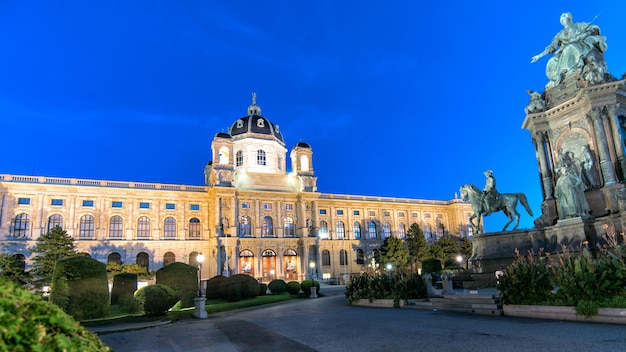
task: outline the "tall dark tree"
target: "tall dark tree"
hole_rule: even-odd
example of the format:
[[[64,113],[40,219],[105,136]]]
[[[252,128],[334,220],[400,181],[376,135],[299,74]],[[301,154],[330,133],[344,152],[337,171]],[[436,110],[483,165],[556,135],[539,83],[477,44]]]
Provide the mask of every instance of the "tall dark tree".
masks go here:
[[[71,257],[77,254],[74,243],[74,239],[68,235],[66,231],[57,226],[52,229],[48,232],[37,239],[37,244],[30,250],[37,255],[33,259],[33,270],[32,268],[33,279],[42,284],[49,283],[52,277],[55,266],[58,260]]]
[[[431,252],[433,256],[441,261],[442,265],[445,265],[445,262],[453,256],[453,255],[458,254],[460,249],[458,243],[454,239],[447,237],[442,237],[434,243],[431,248]]]
[[[473,250],[473,246],[471,242],[466,238],[464,238],[460,246],[460,251],[465,260],[467,260],[471,257]]]
[[[415,267],[420,262],[431,257],[430,248],[424,236],[422,231],[417,223],[413,223],[408,230],[406,234],[405,242],[409,252],[409,258],[411,266]]]
[[[379,263],[382,264],[382,268],[386,268],[387,264],[392,264],[395,269],[406,269],[409,264],[409,252],[407,248],[402,240],[396,237],[390,236],[385,239],[381,248],[380,249]]]
[[[22,256],[21,258],[17,255],[11,255],[4,253],[0,253],[0,278],[4,278],[9,280],[20,285],[27,284],[28,274],[25,270],[25,263]]]

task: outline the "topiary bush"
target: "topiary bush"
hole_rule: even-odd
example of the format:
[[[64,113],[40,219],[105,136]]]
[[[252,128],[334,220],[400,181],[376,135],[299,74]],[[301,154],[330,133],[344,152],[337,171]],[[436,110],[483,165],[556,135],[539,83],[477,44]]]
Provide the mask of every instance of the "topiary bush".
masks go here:
[[[221,275],[217,275],[217,276],[211,278],[207,281],[206,288],[206,298],[209,299],[220,299],[223,297],[223,293],[221,290],[220,286],[223,281],[227,279],[226,277]]]
[[[171,309],[176,303],[178,299],[174,290],[166,285],[156,284],[154,285],[149,285],[137,290],[134,297],[138,304],[141,313],[147,316],[156,316],[165,315],[169,309]]]
[[[156,284],[159,284],[168,286],[174,290],[176,295],[181,302],[181,308],[194,307],[194,300],[197,296],[198,290],[198,270],[197,268],[181,262],[176,262],[159,269],[156,273]]]
[[[280,294],[286,291],[286,289],[287,285],[285,281],[281,279],[274,279],[269,283],[268,288],[272,294]]]
[[[1,309],[0,318],[0,350],[23,351],[112,351],[102,343],[96,335],[90,332],[71,317],[54,304],[45,301],[39,296],[22,289],[16,285],[4,280],[0,285],[0,305]]]
[[[230,279],[232,278],[228,278],[220,282],[219,290],[222,294],[221,298],[229,302],[236,302],[242,300],[241,290],[238,282]]]
[[[310,292],[311,287],[315,286],[316,288],[316,293],[319,294],[320,290],[320,285],[318,281],[315,281],[311,279],[308,279],[301,282],[301,290],[306,294],[310,294],[311,290]]]
[[[135,299],[133,294],[123,293],[118,298],[118,302],[117,304],[119,308],[120,312],[125,313],[132,314],[136,314],[141,313],[141,307],[139,306],[139,302]]]
[[[129,295],[132,297],[137,289],[137,274],[131,273],[121,273],[113,276],[113,283],[111,291],[111,304],[114,305],[118,304],[120,296],[124,295],[128,296]]]
[[[441,261],[438,259],[434,258],[430,258],[423,261],[422,262],[422,272],[425,273],[437,273],[441,271],[442,269]]]
[[[251,276],[243,274],[236,274],[221,281],[219,287],[222,294],[221,298],[230,302],[238,301],[244,299],[253,298],[259,295],[260,289],[260,284]]]
[[[108,286],[108,281],[105,264],[85,256],[77,256],[59,260],[55,267],[51,287],[50,301],[56,304],[60,307],[67,313],[79,320],[100,318],[108,315],[110,302]]]
[[[286,290],[289,294],[293,295],[297,295],[300,291],[300,283],[296,281],[289,281],[291,282],[287,283]]]

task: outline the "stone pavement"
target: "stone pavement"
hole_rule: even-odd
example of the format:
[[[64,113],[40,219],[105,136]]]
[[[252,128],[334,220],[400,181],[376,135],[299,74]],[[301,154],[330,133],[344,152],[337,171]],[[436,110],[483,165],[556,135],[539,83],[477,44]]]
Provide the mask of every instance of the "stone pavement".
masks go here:
[[[117,352],[132,351],[255,351],[375,351],[465,351],[469,350],[492,351],[552,351],[565,350],[569,352],[588,351],[623,351],[626,344],[626,334],[623,326],[615,325],[478,315],[426,310],[373,308],[354,307],[347,304],[341,286],[328,286],[321,289],[329,295],[323,298],[304,300],[295,300],[249,310],[225,312],[210,315],[208,320],[188,319],[172,324],[138,330],[100,334],[102,341]]]

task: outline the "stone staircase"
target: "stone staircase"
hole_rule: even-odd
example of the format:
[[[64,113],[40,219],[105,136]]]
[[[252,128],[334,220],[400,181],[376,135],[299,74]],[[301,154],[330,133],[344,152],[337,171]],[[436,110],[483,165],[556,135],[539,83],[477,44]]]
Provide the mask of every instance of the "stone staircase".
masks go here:
[[[461,312],[475,314],[499,316],[503,315],[502,305],[498,296],[494,295],[460,294],[435,296],[422,300],[408,300],[402,309],[422,309]]]

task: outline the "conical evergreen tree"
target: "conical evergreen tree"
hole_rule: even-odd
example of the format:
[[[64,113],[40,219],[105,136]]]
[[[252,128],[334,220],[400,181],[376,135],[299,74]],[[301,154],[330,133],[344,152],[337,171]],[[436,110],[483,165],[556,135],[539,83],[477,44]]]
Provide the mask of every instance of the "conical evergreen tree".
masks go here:
[[[52,277],[55,266],[58,260],[74,256],[77,254],[74,244],[74,239],[68,235],[66,231],[60,227],[56,226],[48,232],[37,239],[37,244],[30,250],[37,255],[33,259],[33,264],[32,275],[33,279],[38,281],[49,282]]]

